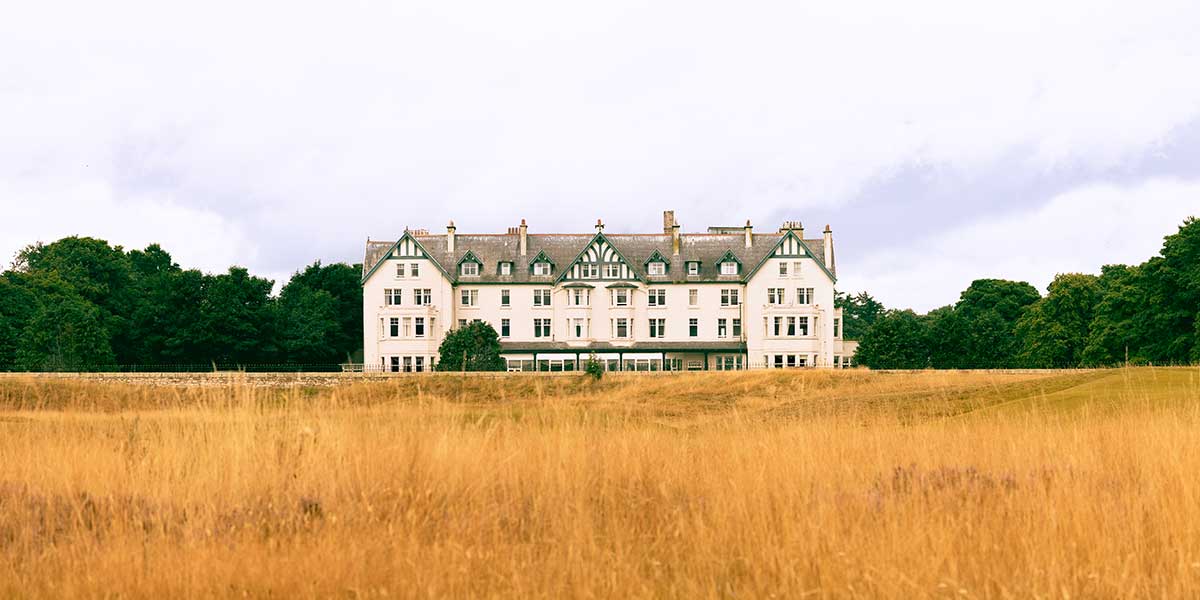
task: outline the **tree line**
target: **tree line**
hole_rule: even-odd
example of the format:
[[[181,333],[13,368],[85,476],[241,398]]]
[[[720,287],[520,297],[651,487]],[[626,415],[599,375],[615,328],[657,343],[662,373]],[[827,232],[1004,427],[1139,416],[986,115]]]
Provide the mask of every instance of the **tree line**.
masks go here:
[[[1029,283],[995,279],[977,279],[963,292],[957,302],[920,315],[912,310],[887,310],[867,293],[837,298],[844,311],[844,337],[861,340],[856,357],[857,363],[874,368],[918,369],[927,368],[1065,368],[1138,364],[1194,364],[1200,362],[1200,219],[1188,218],[1176,233],[1166,236],[1160,253],[1139,265],[1105,265],[1098,275],[1074,273],[1057,275],[1043,297]]]
[[[254,365],[327,365],[333,368],[361,352],[362,308],[359,265],[313,263],[293,275],[277,296],[272,296],[274,281],[251,275],[246,268],[234,266],[224,273],[210,274],[180,267],[159,244],[132,251],[89,237],[68,237],[48,244],[37,243],[22,249],[9,269],[0,274],[0,370],[39,371],[101,370],[172,365],[243,367]]]

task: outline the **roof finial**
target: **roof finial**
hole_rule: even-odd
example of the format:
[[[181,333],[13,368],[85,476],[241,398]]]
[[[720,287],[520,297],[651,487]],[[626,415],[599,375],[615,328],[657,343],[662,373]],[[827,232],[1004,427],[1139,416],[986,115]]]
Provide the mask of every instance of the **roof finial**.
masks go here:
[[[603,231],[604,227],[602,220],[598,218],[595,226],[598,233]]]

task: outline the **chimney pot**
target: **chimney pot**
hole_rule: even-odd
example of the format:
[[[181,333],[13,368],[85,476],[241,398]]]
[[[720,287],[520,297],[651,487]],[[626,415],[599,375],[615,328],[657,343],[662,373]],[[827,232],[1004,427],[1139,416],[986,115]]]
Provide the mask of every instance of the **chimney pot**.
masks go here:
[[[663,230],[664,234],[670,234],[675,224],[674,210],[667,210],[663,212]]]
[[[453,253],[455,250],[455,234],[456,228],[452,219],[447,226],[447,248],[448,252]]]
[[[748,218],[744,227],[744,244],[746,248],[751,248],[753,243],[752,234],[752,227],[751,223]]]

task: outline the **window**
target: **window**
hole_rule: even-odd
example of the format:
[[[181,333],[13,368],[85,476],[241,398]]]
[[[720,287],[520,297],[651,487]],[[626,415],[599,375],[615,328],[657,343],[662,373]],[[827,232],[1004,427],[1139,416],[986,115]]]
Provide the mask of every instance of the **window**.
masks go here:
[[[786,319],[787,327],[786,331],[786,335],[792,337],[796,336],[796,317],[792,316],[788,316]]]
[[[652,276],[658,276],[665,275],[666,270],[665,267],[665,263],[656,261],[649,263],[649,267],[648,274]]]
[[[728,337],[727,323],[727,319],[722,318],[717,320],[717,338],[724,338]]]
[[[398,263],[394,266],[396,266],[396,278],[405,278],[406,264],[404,263]]]
[[[798,329],[797,333],[801,336],[809,336],[809,317],[797,317],[798,325]]]
[[[785,292],[783,288],[768,288],[767,303],[771,305],[780,305],[784,304]]]
[[[412,318],[406,316],[403,320],[403,327],[402,332],[404,338],[412,337]]]
[[[425,337],[425,317],[415,317],[414,320],[414,331],[415,337],[422,338],[420,337]]]
[[[783,368],[784,360],[783,355],[778,355],[774,355],[774,368]]]
[[[738,271],[737,266],[737,262],[727,261],[720,264],[720,271],[721,275],[736,275]]]
[[[784,318],[781,316],[775,316],[772,320],[773,327],[772,328],[772,336],[779,337],[783,335],[783,330]]]
[[[721,289],[721,306],[739,306],[739,289]]]
[[[410,277],[415,278],[419,277],[419,263],[410,263],[410,270],[409,268]]]
[[[833,337],[837,338],[841,337],[840,328],[840,318],[835,318],[833,321]]]
[[[428,305],[432,304],[431,297],[432,299],[431,289],[427,288],[422,289],[414,289],[414,305]]]
[[[474,262],[465,262],[460,265],[460,274],[464,276],[479,276],[479,264]]]
[[[588,306],[590,303],[590,290],[584,289],[573,289],[571,292],[571,304],[574,306]]]
[[[576,339],[582,339],[588,337],[587,326],[587,320],[582,318],[576,318],[571,320],[571,330],[572,336]]]
[[[412,372],[413,368],[413,357],[409,356],[404,356],[404,372]]]
[[[693,307],[698,305],[698,290],[693,288],[694,289],[689,289],[689,306],[693,306]]]
[[[398,372],[400,368],[400,357],[396,356],[392,356],[390,359],[390,370],[393,372]]]
[[[551,290],[545,289],[533,291],[533,307],[546,307],[551,306]]]
[[[621,265],[618,263],[608,263],[604,265],[604,278],[619,278],[621,270],[620,269]]]
[[[689,337],[698,337],[698,318],[689,318]]]
[[[598,279],[600,270],[598,265],[594,263],[585,263],[580,265],[580,277],[584,279]]]
[[[400,318],[396,317],[389,318],[389,336],[394,338],[399,337],[400,333]]]
[[[628,306],[629,302],[629,291],[626,289],[617,289],[612,291],[612,306]]]
[[[550,263],[546,262],[536,262],[533,266],[533,274],[537,276],[545,276],[551,274],[551,267]]]
[[[802,272],[802,262],[797,261],[792,264],[792,277],[799,277]]]
[[[662,307],[666,306],[666,289],[652,289],[648,291],[648,306],[653,307]]]
[[[687,265],[687,275],[699,275],[700,264],[697,262],[689,262]]]
[[[400,289],[384,289],[385,301],[385,305],[392,306],[401,304],[402,290]]]
[[[478,296],[478,290],[471,290],[465,289],[461,291],[461,305],[465,307],[472,307],[477,306]]]
[[[788,274],[788,263],[782,261],[778,263],[779,271],[779,275],[786,277]]]
[[[465,319],[458,319],[457,324],[458,322],[458,328],[463,329],[461,328],[465,328],[467,324],[467,320]]]
[[[503,307],[509,307],[511,298],[510,295],[510,290],[506,289],[500,289],[500,305]]]
[[[797,365],[796,359],[796,355],[786,355],[786,366],[790,368],[795,368]]]
[[[551,319],[534,319],[534,337],[551,337]]]
[[[665,319],[660,318],[658,319],[649,319],[649,338],[661,338],[665,337]]]
[[[732,337],[739,337],[742,335],[741,318],[732,318]]]
[[[622,339],[630,337],[629,326],[629,320],[624,318],[619,318],[613,320],[613,337]]]
[[[508,262],[500,262],[499,265],[499,269],[500,275],[511,275],[512,264]]]
[[[424,357],[418,355],[415,359],[415,372],[424,372]]]
[[[510,319],[504,318],[506,319],[501,319],[500,337],[510,337],[511,328],[510,327]]]
[[[797,297],[796,304],[807,305],[813,303],[814,292],[814,288],[797,288]]]

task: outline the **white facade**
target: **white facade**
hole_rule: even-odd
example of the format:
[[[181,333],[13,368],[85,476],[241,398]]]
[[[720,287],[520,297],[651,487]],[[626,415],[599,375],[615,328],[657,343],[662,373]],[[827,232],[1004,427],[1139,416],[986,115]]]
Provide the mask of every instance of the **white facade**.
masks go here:
[[[751,227],[711,228],[707,233],[683,234],[668,211],[661,234],[605,234],[599,222],[594,234],[530,235],[524,223],[505,234],[459,235],[452,224],[443,235],[409,230],[397,242],[368,242],[363,281],[365,369],[392,371],[431,370],[440,342],[448,330],[471,320],[487,321],[499,334],[511,370],[578,370],[593,352],[610,369],[732,369],[774,367],[833,367],[848,364],[840,335],[840,310],[834,308],[833,234],[827,228],[821,239],[805,240],[800,224],[791,223],[770,234],[754,233]]]

